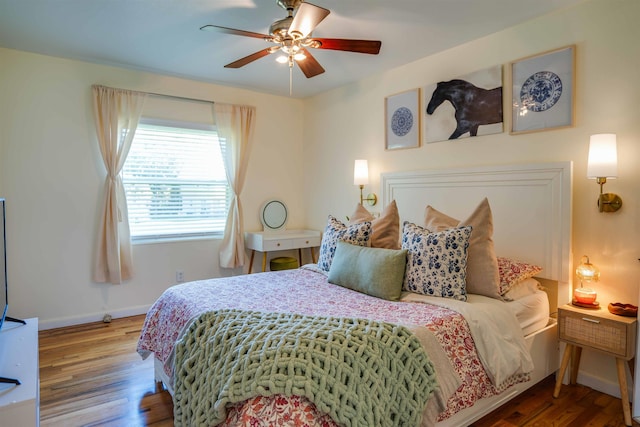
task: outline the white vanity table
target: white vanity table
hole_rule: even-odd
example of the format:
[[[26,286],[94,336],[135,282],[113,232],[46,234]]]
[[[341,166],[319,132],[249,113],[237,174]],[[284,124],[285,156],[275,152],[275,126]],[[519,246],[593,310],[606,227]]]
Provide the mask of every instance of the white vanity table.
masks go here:
[[[262,272],[266,271],[267,255],[270,251],[292,250],[297,249],[299,265],[302,265],[302,248],[310,248],[312,261],[316,262],[314,247],[320,246],[321,240],[321,235],[320,231],[310,230],[285,230],[276,232],[245,232],[245,246],[252,250],[248,273],[251,273],[256,250],[263,253],[262,266]]]
[[[258,251],[263,253],[262,266],[262,272],[266,271],[267,255],[269,251],[298,250],[298,259],[299,265],[302,265],[302,249],[310,248],[312,261],[316,263],[316,260],[313,248],[321,245],[321,231],[303,229],[293,230],[289,230],[285,229],[288,218],[288,213],[286,205],[281,200],[269,200],[262,207],[260,211],[260,219],[265,230],[261,232],[245,232],[245,247],[252,250],[248,273],[250,274],[252,270],[255,252]]]

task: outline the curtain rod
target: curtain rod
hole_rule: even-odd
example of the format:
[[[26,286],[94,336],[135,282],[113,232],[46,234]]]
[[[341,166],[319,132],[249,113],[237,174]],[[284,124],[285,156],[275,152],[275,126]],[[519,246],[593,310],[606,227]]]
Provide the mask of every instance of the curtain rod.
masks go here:
[[[169,98],[181,100],[185,101],[200,102],[205,103],[214,104],[214,101],[195,98],[184,97],[180,96],[157,93],[140,91],[124,89],[117,89],[120,90],[126,90],[130,92],[135,92],[148,95],[159,97]],[[93,86],[99,87],[102,85],[94,85]],[[101,87],[106,87],[105,85]]]
[[[168,98],[186,101],[198,102],[205,103],[214,104],[214,101],[201,99],[185,97],[172,95],[148,92],[143,92],[146,93],[152,96]]]

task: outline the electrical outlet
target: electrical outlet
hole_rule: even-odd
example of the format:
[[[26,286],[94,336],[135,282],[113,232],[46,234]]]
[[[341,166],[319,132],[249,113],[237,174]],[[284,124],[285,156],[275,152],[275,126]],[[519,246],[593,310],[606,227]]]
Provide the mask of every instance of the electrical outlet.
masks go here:
[[[177,283],[181,283],[184,282],[184,272],[180,270],[177,270],[176,273],[176,281]]]

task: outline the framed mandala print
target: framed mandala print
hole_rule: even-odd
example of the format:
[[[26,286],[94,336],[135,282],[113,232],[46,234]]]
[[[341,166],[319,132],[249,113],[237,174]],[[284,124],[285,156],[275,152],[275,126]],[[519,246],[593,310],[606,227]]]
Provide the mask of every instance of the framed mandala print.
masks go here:
[[[523,133],[570,127],[574,125],[575,109],[575,45],[573,45],[519,60],[511,63],[512,89],[512,107],[511,134]]]
[[[385,149],[389,150],[405,148],[415,148],[420,146],[420,90],[417,88],[390,96],[385,98]]]

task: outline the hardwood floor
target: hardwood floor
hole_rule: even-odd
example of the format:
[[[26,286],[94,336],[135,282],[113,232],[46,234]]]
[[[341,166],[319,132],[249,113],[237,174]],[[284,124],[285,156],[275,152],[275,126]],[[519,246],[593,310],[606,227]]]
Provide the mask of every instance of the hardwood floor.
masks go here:
[[[145,316],[137,316],[115,320],[108,324],[100,322],[40,332],[40,417],[42,426],[172,426],[172,400],[167,391],[156,390],[153,378],[153,364],[151,360],[142,361],[134,349]],[[624,427],[620,400],[583,386],[564,386],[558,399],[552,399],[554,379],[549,377],[522,395],[475,423],[473,427],[550,426],[581,426]]]
[[[144,316],[115,319],[109,324],[100,322],[60,329],[41,331],[39,335],[40,377],[40,417],[42,426],[173,426],[172,397],[165,391],[156,392],[153,376],[153,362],[151,358],[144,361],[135,351]]]

